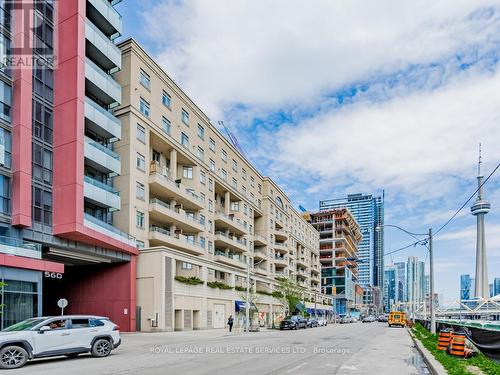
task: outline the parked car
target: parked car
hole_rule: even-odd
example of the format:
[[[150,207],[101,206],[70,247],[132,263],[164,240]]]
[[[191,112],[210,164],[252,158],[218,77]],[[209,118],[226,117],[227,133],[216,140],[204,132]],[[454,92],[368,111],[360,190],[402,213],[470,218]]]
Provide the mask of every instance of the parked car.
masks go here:
[[[326,319],[322,318],[319,318],[318,321],[318,326],[327,326],[327,324],[328,324]]]
[[[351,322],[349,317],[345,316],[343,317],[341,317],[338,322],[341,324],[346,324]]]
[[[318,327],[318,320],[315,318],[310,318],[308,319],[307,320],[307,327],[310,328]]]
[[[0,369],[12,369],[22,367],[30,359],[65,355],[69,357],[75,357],[83,353],[90,353],[95,357],[105,357],[121,344],[121,340],[118,326],[105,317],[81,315],[67,315],[69,316],[46,317],[31,318],[8,327],[0,332]]]
[[[379,321],[377,322],[388,322],[388,316],[386,315],[380,315],[377,320]]]
[[[295,315],[287,317],[281,321],[280,326],[280,330],[291,329],[298,330],[296,329],[303,328],[307,328],[307,320],[301,316]]]
[[[372,316],[367,316],[363,318],[362,322],[365,323],[371,323],[376,321],[376,319]]]

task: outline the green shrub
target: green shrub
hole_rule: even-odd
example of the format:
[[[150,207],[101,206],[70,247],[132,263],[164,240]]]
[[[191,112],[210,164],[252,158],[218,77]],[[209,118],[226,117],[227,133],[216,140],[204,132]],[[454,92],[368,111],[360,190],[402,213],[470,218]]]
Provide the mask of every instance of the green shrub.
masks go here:
[[[258,294],[268,295],[272,295],[273,294],[265,291],[257,291]]]
[[[191,277],[175,276],[175,280],[180,281],[178,282],[184,283],[190,285],[196,285],[203,284],[204,282],[204,281],[196,277]]]
[[[278,299],[283,298],[283,294],[281,292],[277,291],[273,291],[271,294],[273,297]]]
[[[216,281],[212,282],[207,282],[207,286],[212,287],[210,288],[228,289],[232,289],[232,287],[224,283]]]
[[[246,287],[236,286],[235,285],[235,290],[240,291],[246,291]]]

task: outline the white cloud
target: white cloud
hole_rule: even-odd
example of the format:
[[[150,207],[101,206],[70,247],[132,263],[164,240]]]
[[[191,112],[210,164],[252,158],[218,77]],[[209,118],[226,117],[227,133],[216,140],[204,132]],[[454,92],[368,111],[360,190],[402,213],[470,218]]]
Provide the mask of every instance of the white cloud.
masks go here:
[[[144,13],[150,38],[159,46],[158,60],[212,116],[221,116],[221,108],[230,103],[241,103],[260,106],[260,110],[308,100],[314,101],[321,92],[341,87],[351,82],[365,79],[376,73],[391,73],[408,65],[433,62],[446,55],[461,51],[464,46],[478,45],[486,49],[498,40],[498,24],[492,11],[485,10],[470,17],[470,13],[487,6],[499,5],[496,0],[429,0],[414,2],[387,0],[372,2],[360,0],[345,1],[315,0],[313,6],[311,2],[294,0],[278,0],[268,1],[244,0],[192,1],[161,0]]]

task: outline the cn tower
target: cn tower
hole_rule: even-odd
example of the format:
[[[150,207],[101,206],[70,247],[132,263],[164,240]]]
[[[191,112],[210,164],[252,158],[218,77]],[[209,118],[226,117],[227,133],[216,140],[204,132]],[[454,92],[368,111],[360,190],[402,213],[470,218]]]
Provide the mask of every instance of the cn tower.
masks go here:
[[[475,287],[475,298],[489,298],[489,290],[487,264],[485,233],[485,215],[491,210],[491,204],[483,198],[483,183],[484,177],[481,173],[482,156],[481,153],[481,143],[479,149],[478,176],[477,175],[478,185],[478,194],[476,200],[471,208],[471,212],[477,219],[477,233],[476,256]]]

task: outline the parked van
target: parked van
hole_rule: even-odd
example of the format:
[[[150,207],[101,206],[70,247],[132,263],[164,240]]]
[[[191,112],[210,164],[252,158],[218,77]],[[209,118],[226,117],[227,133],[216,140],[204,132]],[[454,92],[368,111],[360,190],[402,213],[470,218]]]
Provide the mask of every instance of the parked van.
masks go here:
[[[403,327],[407,324],[406,312],[394,311],[389,313],[388,322],[389,327],[395,326],[399,326]]]

